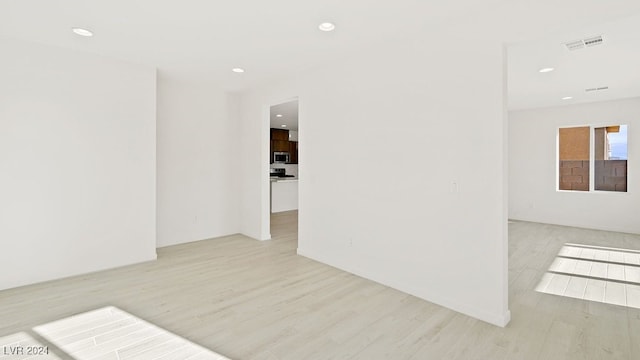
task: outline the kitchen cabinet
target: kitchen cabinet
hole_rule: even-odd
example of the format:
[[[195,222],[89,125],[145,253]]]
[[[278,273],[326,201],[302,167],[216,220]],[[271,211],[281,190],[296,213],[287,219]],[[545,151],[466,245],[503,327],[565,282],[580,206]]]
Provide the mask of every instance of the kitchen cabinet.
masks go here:
[[[294,210],[298,209],[298,180],[280,180],[271,182],[271,212],[274,213]]]
[[[272,151],[277,152],[289,152],[290,149],[288,141],[276,140],[271,140],[271,143]]]
[[[271,136],[270,147],[270,163],[273,163],[273,152],[288,152],[290,155],[290,159],[289,163],[294,164],[298,163],[298,141],[289,141],[289,130],[277,129],[271,128],[270,131]]]
[[[298,164],[298,142],[296,141],[289,141],[288,144],[288,151],[290,155],[290,163],[294,164]]]
[[[289,131],[287,130],[270,128],[270,163],[273,163],[273,152],[289,152],[289,140],[288,142],[289,135]]]
[[[277,129],[271,128],[271,140],[285,141],[289,141],[289,130]]]

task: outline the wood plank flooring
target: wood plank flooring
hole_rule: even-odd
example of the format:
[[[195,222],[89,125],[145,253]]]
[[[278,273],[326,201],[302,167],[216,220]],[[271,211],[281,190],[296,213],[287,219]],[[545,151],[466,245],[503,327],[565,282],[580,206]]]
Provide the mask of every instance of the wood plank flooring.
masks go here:
[[[114,306],[232,359],[544,359],[640,359],[640,310],[636,309],[557,296],[536,292],[536,286],[565,242],[640,250],[640,236],[522,222],[510,223],[509,270],[511,323],[505,328],[496,327],[367,280],[296,255],[297,215],[295,211],[272,215],[272,241],[260,242],[237,235],[159,249],[157,261],[44,283],[0,292],[0,337],[22,331],[28,331],[37,325],[106,306]]]

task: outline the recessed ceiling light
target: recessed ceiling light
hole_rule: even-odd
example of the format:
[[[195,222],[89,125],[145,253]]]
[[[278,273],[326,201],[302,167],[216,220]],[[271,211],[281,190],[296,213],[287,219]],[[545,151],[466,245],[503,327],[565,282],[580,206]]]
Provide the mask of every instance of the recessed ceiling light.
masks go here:
[[[90,37],[93,36],[93,32],[92,32],[89,30],[82,28],[77,27],[73,27],[72,30],[75,34],[86,37]]]
[[[233,68],[232,71],[236,73],[243,73],[246,71],[242,68]]]
[[[282,114],[278,114],[277,113],[276,117],[280,118],[284,116]]]
[[[288,125],[282,124],[281,127],[286,128],[287,126]]]
[[[556,69],[549,67],[545,68],[543,68],[538,71],[541,73],[546,73],[554,71]]]
[[[574,98],[570,96],[569,96],[565,97],[563,97],[562,100],[569,100]]]
[[[336,25],[330,22],[323,22],[325,23],[321,23],[318,28],[322,31],[329,32],[334,30]]]

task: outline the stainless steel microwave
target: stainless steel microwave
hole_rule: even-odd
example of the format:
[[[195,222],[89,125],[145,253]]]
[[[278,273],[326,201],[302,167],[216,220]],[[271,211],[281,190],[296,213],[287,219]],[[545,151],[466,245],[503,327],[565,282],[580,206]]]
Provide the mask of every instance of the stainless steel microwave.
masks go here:
[[[273,155],[273,163],[289,163],[290,161],[290,156],[288,152],[274,152]]]

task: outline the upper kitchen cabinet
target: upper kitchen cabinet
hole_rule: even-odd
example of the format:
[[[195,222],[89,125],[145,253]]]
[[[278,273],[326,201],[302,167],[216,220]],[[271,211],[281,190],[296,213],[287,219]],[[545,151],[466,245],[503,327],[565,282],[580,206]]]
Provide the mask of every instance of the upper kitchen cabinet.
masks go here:
[[[272,140],[271,143],[271,151],[276,152],[287,152],[290,150],[289,143],[288,141],[278,140]]]
[[[290,163],[294,164],[298,164],[298,142],[296,141],[289,141],[289,147],[288,151],[290,155]]]
[[[289,130],[281,129],[277,129],[271,128],[271,140],[289,141]]]
[[[298,164],[298,145],[297,141],[289,141],[290,139],[290,134],[289,130],[271,128],[270,155],[270,162],[273,163],[273,152],[289,152],[289,163],[294,164]],[[296,139],[297,140],[297,132],[294,133]]]
[[[275,129],[271,128],[271,152],[289,152],[289,130]]]
[[[273,163],[274,152],[289,152],[289,140],[288,142],[289,134],[288,130],[277,129],[271,128],[270,154],[270,163]]]

